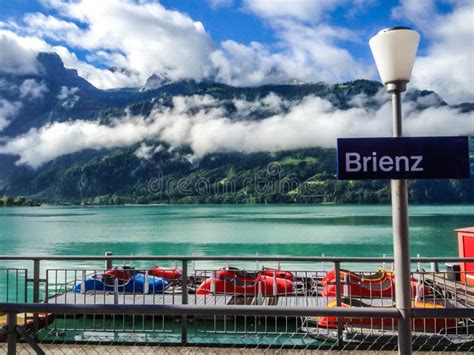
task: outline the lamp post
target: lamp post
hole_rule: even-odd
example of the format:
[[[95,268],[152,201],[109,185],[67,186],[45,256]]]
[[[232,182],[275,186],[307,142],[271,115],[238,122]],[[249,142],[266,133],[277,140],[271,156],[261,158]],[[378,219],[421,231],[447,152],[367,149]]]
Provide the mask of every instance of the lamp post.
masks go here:
[[[419,33],[407,27],[392,27],[381,31],[370,39],[369,43],[379,74],[386,89],[392,96],[392,112],[393,116],[392,131],[392,137],[402,137],[401,93],[406,90],[406,85],[409,81],[420,37]],[[408,203],[407,180],[401,180],[391,180],[392,219],[393,231],[396,308],[401,312],[401,317],[398,321],[398,348],[399,354],[412,354],[411,325],[411,295],[408,214]]]

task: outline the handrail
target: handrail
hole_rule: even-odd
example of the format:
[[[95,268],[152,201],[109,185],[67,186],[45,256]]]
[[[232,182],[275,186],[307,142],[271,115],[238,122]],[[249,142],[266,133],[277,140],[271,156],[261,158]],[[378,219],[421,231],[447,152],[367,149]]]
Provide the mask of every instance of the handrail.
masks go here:
[[[215,315],[262,316],[292,316],[296,317],[317,316],[364,317],[375,318],[399,318],[401,313],[395,308],[383,308],[372,307],[368,308],[322,307],[294,307],[276,306],[254,305],[250,306],[240,305],[228,305],[224,306],[208,305],[162,305],[152,304],[148,305],[136,304],[125,305],[117,304],[61,304],[39,303],[34,304],[30,303],[0,303],[0,312],[9,313],[45,313],[68,314],[99,314],[122,315]]]
[[[132,304],[128,305],[112,304],[78,304],[20,303],[0,303],[0,312],[9,313],[31,313],[88,314],[133,315],[233,315],[242,316],[246,315],[259,316],[292,316],[296,317],[317,316],[384,318],[400,318],[400,311],[395,308],[376,307],[364,308],[353,307],[349,308],[343,307],[294,307],[255,305],[250,306],[242,305],[228,305],[224,306],[208,305],[204,306],[196,305],[151,305]],[[474,318],[474,308],[412,308],[412,314],[413,318]]]
[[[38,260],[63,261],[88,260],[92,261],[117,260],[121,260],[128,261],[133,260],[154,261],[158,260],[169,261],[175,261],[179,260],[184,261],[289,261],[312,262],[393,262],[393,257],[307,257],[285,256],[199,256],[187,255],[163,256],[157,255],[153,256],[147,255],[116,255],[106,256],[94,255],[90,256],[86,255],[82,256],[77,255],[69,256],[47,256],[5,255],[0,255],[0,260]],[[410,259],[412,263],[417,262],[425,263],[430,262],[474,262],[474,257],[469,258],[449,257],[419,257]]]

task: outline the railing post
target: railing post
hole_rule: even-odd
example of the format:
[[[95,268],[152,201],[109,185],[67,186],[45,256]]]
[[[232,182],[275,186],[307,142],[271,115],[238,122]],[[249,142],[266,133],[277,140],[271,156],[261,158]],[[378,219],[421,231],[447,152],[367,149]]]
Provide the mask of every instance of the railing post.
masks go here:
[[[39,286],[40,280],[40,259],[34,259],[33,272],[33,303],[39,303],[40,299],[40,284]],[[39,318],[37,313],[33,313],[33,320],[34,332],[36,335],[39,329]]]
[[[17,319],[17,314],[10,311],[7,315],[8,330],[7,341],[7,354],[10,355],[15,355],[16,353],[16,347],[17,335],[16,331]]]
[[[181,282],[182,298],[181,302],[183,306],[184,305],[188,304],[188,300],[187,279],[187,275],[188,273],[187,268],[188,260],[184,259],[182,261],[182,271]],[[182,345],[187,344],[187,316],[182,314],[181,319],[181,341]]]
[[[149,292],[149,273],[147,269],[145,272],[144,285],[143,292],[144,294],[148,294]]]
[[[111,269],[112,269],[113,261],[112,259],[106,259],[105,262],[105,268],[106,270]],[[111,252],[105,252],[105,256],[111,256],[114,254]]]
[[[114,304],[118,304],[119,297],[119,293],[118,278],[116,277],[114,277]]]
[[[38,303],[39,301],[40,287],[39,288],[40,276],[40,260],[38,259],[34,259],[33,274],[33,303]]]
[[[340,262],[335,260],[334,264],[335,268],[336,280],[336,303],[337,307],[341,307],[342,302],[341,299],[341,289],[340,266]],[[337,317],[337,347],[342,350],[343,342],[343,323],[341,317]]]

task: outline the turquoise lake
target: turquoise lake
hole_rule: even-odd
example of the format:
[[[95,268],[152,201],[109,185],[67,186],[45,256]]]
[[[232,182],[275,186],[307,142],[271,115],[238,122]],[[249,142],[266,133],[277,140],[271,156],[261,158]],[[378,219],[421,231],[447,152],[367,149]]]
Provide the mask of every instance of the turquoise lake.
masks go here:
[[[197,255],[204,256],[225,255],[296,256],[352,256],[379,257],[392,254],[391,206],[259,205],[160,205],[158,206],[0,208],[0,255],[50,256],[61,255],[102,255],[109,250],[115,255]],[[411,256],[421,255],[427,257],[457,256],[457,241],[454,229],[474,225],[474,206],[410,206],[410,236]],[[25,291],[22,285],[25,274],[7,268],[26,268],[31,278],[33,261],[0,261],[0,299],[14,300]],[[42,260],[41,265],[41,277],[59,277],[60,283],[82,274],[70,270],[66,278],[60,269],[93,270],[104,270],[104,261],[62,261]],[[309,263],[285,262],[280,266],[289,270],[327,270],[333,267],[330,263]],[[196,269],[224,267],[224,262],[200,261],[189,266]],[[261,262],[259,266],[252,262],[232,262],[233,266],[249,268],[265,266],[276,267],[276,262]],[[147,268],[153,265],[171,266],[174,262],[154,261],[142,262],[134,260],[133,265],[140,268]],[[370,270],[383,265],[357,264],[346,263],[342,266],[357,270]],[[19,282],[20,287],[17,291],[11,286]],[[123,261],[117,260],[115,266]]]
[[[117,255],[143,254],[149,255],[263,255],[318,256],[379,256],[392,254],[391,215],[391,206],[258,205],[160,205],[156,206],[88,207],[52,207],[0,208],[0,254],[17,255],[102,255],[108,250]],[[474,225],[474,206],[411,206],[409,210],[410,218],[410,242],[412,256],[457,256],[457,244],[454,229]]]

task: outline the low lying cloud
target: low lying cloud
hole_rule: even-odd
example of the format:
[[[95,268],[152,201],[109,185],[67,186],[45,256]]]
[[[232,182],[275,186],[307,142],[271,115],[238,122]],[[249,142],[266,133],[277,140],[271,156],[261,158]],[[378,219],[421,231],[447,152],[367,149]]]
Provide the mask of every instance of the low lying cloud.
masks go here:
[[[276,95],[272,94],[257,101],[233,100],[238,112],[230,113],[224,107],[223,102],[209,96],[173,97],[173,107],[157,106],[148,117],[126,115],[113,121],[110,125],[103,125],[98,122],[80,120],[50,124],[40,128],[34,128],[25,134],[7,141],[0,149],[0,154],[12,154],[20,156],[16,164],[24,164],[35,168],[57,157],[87,149],[98,149],[127,146],[152,139],[157,139],[166,143],[173,148],[185,145],[190,146],[196,159],[210,153],[221,151],[234,151],[247,152],[270,151],[311,147],[334,147],[337,137],[389,136],[391,128],[391,103],[381,96],[376,109],[356,107],[345,110],[336,109],[329,101],[318,97],[310,96],[295,102],[284,101]],[[422,102],[407,102],[404,106],[404,127],[406,135],[474,135],[474,112],[462,113],[455,109],[445,106],[431,107],[421,111],[416,110]],[[248,120],[239,118],[239,114],[263,108],[275,112],[263,120]],[[156,152],[156,147],[143,144],[135,154],[141,158],[148,159]],[[358,101],[363,105],[368,98],[361,95]]]
[[[19,95],[21,99],[27,99],[31,101],[42,100],[44,96],[48,91],[47,85],[43,82],[39,82],[33,79],[27,79],[20,85],[19,90]]]
[[[72,87],[62,86],[58,95],[57,94],[57,99],[63,102],[60,104],[67,109],[72,109],[79,100],[80,98],[76,93],[80,89],[76,87]]]
[[[154,154],[158,153],[164,150],[164,147],[161,145],[156,145],[158,146],[152,145],[147,145],[146,143],[142,143],[139,148],[135,151],[135,156],[140,159],[143,159],[148,160],[152,158]]]
[[[4,130],[3,129],[9,125],[11,118],[13,118],[18,113],[22,106],[22,103],[18,101],[14,101],[12,102],[8,100],[1,98],[0,99],[0,131]]]

